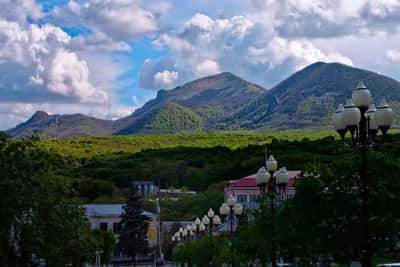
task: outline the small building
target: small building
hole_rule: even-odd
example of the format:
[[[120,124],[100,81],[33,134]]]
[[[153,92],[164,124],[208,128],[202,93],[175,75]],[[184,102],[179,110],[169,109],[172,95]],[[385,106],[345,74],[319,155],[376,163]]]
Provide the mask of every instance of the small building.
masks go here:
[[[168,197],[177,199],[182,196],[185,195],[191,195],[193,196],[197,194],[197,192],[195,191],[188,190],[184,189],[180,189],[170,188],[168,189],[160,189],[159,191],[159,195],[162,197]]]
[[[147,197],[152,196],[157,193],[158,188],[155,186],[153,181],[133,181],[133,185],[135,188],[138,195]]]
[[[123,213],[123,206],[126,204],[87,204],[82,206],[86,209],[86,215],[89,221],[91,230],[110,231],[114,233],[116,237],[118,243],[118,237],[121,227],[121,216]],[[149,220],[149,226],[147,234],[149,245],[152,247],[156,246],[157,242],[157,215],[150,212],[144,211],[143,213]],[[114,249],[114,256],[120,256],[117,249]]]
[[[256,183],[256,174],[254,174],[235,180],[231,180],[225,187],[224,192],[225,200],[231,195],[235,197],[238,203],[250,209],[254,209],[258,207],[257,199],[260,194],[259,188]],[[283,197],[288,198],[295,196],[295,190],[294,185],[295,179],[299,177],[302,171],[294,170],[289,170],[289,180],[284,192],[283,193]]]

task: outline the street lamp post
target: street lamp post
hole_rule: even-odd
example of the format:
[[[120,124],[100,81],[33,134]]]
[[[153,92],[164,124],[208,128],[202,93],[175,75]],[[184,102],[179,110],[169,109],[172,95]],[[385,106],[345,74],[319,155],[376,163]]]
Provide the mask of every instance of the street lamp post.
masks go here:
[[[261,167],[258,171],[256,175],[256,183],[259,188],[261,196],[261,200],[264,201],[265,191],[266,193],[266,187],[270,179],[270,175],[267,171],[265,167]]]
[[[199,240],[199,236],[200,228],[201,220],[197,217],[194,222],[195,227],[196,231],[196,239]]]
[[[289,178],[288,173],[285,167],[281,168],[276,172],[278,166],[277,162],[271,154],[270,156],[266,161],[266,166],[259,169],[256,175],[256,182],[260,190],[261,199],[263,202],[265,194],[267,185],[270,198],[271,222],[271,247],[272,245],[271,254],[271,259],[272,267],[277,267],[277,248],[275,234],[275,197],[277,193],[283,196]],[[277,192],[277,184],[279,191]]]
[[[266,162],[266,166],[271,178],[270,181],[270,198],[271,220],[271,232],[272,250],[271,255],[272,267],[276,267],[277,259],[276,253],[277,247],[276,249],[275,228],[275,214],[274,216],[275,211],[274,206],[275,208],[274,200],[275,202],[275,179],[274,174],[277,168],[277,162],[272,155],[271,155]]]
[[[203,216],[202,223],[205,227],[206,226],[208,225],[208,229],[210,234],[210,266],[213,266],[213,235],[212,230],[213,232],[213,227],[218,225],[222,222],[221,221],[218,215],[215,215],[214,210],[210,208],[207,213],[204,217]]]
[[[393,120],[393,112],[385,100],[376,108],[372,102],[371,93],[361,81],[353,91],[352,99],[348,100],[344,106],[341,104],[333,115],[333,126],[344,142],[346,133],[350,131],[352,142],[352,146],[359,147],[361,158],[360,174],[361,186],[361,201],[362,201],[360,218],[362,230],[362,236],[361,263],[363,267],[371,267],[371,253],[369,235],[369,210],[368,206],[369,198],[369,181],[367,175],[367,153],[369,149],[375,145],[376,135],[380,129],[384,141],[388,131],[392,124]]]
[[[187,233],[186,229],[185,229],[182,227],[181,226],[176,234],[177,235],[176,237],[180,243],[180,240],[183,244],[184,243]]]
[[[190,241],[192,236],[193,236],[192,229],[190,224],[189,224],[186,226],[187,236],[188,237],[187,240]]]
[[[230,225],[229,238],[230,253],[231,259],[231,267],[234,267],[234,259],[233,244],[232,240],[233,236],[233,231],[234,217],[236,216],[240,216],[242,213],[243,209],[242,205],[236,203],[236,199],[232,196],[231,196],[227,198],[227,203],[223,203],[220,208],[220,214],[224,216],[226,216],[229,221]]]

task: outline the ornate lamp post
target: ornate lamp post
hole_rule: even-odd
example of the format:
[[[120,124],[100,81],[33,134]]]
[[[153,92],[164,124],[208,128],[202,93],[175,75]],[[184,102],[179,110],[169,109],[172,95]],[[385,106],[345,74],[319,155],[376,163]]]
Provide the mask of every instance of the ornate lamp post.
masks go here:
[[[192,233],[191,235],[192,229],[190,224],[189,224],[186,226],[187,236],[188,241],[190,241],[190,240],[193,235]]]
[[[275,214],[274,216],[275,210],[274,212],[275,206],[274,202],[275,200],[275,185],[276,180],[275,179],[274,174],[277,168],[277,162],[274,158],[272,154],[266,162],[266,166],[271,178],[270,181],[270,198],[271,220],[271,230],[272,248],[271,257],[272,267],[276,267],[277,261],[276,249],[275,228]]]
[[[196,231],[196,237],[197,241],[199,239],[199,235],[200,229],[201,220],[197,217],[192,225],[192,228],[194,224],[195,228],[194,228]]]
[[[204,233],[205,229],[206,231],[206,227],[202,222],[199,226],[199,230],[200,234]]]
[[[221,224],[221,221],[218,215],[215,215],[214,211],[210,208],[207,213],[203,218],[202,221],[203,225],[206,226],[208,225],[208,229],[210,234],[210,266],[213,266],[213,233],[212,233],[214,226]]]
[[[281,195],[281,199],[283,200],[285,196],[286,192],[286,187],[289,181],[289,175],[287,169],[286,171],[286,167],[283,167],[279,169],[275,176],[276,176],[276,183],[278,191],[277,192],[280,197]]]
[[[363,267],[371,267],[371,255],[369,233],[369,210],[368,206],[369,198],[369,189],[370,183],[366,174],[367,166],[367,151],[375,145],[376,135],[380,129],[384,142],[385,137],[393,122],[393,111],[384,100],[377,108],[372,102],[371,93],[361,81],[353,91],[352,99],[348,100],[344,106],[341,104],[333,115],[333,126],[344,142],[346,133],[350,131],[352,142],[352,146],[359,148],[361,155],[360,177],[361,183],[361,198],[362,204],[360,218],[362,230],[362,239],[361,262]]]
[[[233,228],[234,220],[235,216],[240,216],[242,213],[243,209],[242,205],[236,203],[236,199],[232,196],[231,196],[227,198],[227,203],[223,203],[220,208],[220,214],[223,216],[227,216],[227,219],[229,219],[230,226],[230,230],[229,241],[231,261],[231,267],[234,267],[234,260],[233,245],[232,241],[233,233]]]
[[[256,175],[256,182],[260,190],[261,198],[263,201],[265,195],[266,187],[268,187],[269,194],[270,198],[271,220],[271,243],[272,241],[271,259],[272,267],[277,267],[277,250],[275,234],[275,198],[276,194],[281,195],[283,199],[285,189],[289,179],[288,173],[285,167],[282,168],[276,172],[278,166],[277,162],[271,154],[270,157],[266,161],[266,166],[259,169]],[[277,184],[279,191],[277,192]]]
[[[178,230],[174,235],[174,237],[173,235],[175,242],[176,240],[177,245],[181,242],[182,238],[182,235],[180,231]]]
[[[258,171],[256,175],[256,183],[259,188],[261,196],[261,200],[264,200],[265,193],[266,191],[266,187],[269,181],[271,176],[270,175],[267,171],[265,167],[261,167]]]

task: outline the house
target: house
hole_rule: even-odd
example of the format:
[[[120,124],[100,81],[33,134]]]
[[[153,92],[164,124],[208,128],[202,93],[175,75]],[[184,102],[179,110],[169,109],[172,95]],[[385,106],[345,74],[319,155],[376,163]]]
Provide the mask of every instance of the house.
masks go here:
[[[157,193],[158,189],[157,186],[155,186],[153,181],[133,181],[133,185],[137,191],[135,192],[141,196],[147,197],[152,196]]]
[[[231,195],[235,197],[238,203],[248,208],[253,209],[258,207],[257,199],[260,194],[260,190],[256,183],[256,174],[254,174],[235,180],[231,180],[225,187],[224,192],[225,200]],[[294,183],[295,179],[299,177],[302,171],[294,170],[289,170],[289,180],[287,185],[283,193],[278,197],[278,202],[280,197],[289,198],[294,196],[295,192]]]
[[[86,209],[86,215],[89,221],[91,230],[109,231],[114,233],[118,243],[118,237],[121,227],[120,223],[121,221],[121,216],[123,213],[123,206],[126,204],[87,204],[82,206]],[[155,247],[157,243],[157,215],[150,212],[144,211],[143,213],[149,220],[149,226],[147,234],[148,239],[150,247]],[[114,256],[120,256],[117,249],[114,249]]]

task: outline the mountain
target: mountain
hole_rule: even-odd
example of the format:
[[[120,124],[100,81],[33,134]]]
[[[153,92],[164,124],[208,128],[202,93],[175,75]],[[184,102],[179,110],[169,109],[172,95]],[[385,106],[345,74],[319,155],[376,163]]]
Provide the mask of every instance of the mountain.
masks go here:
[[[128,127],[118,130],[118,134],[145,133],[172,133],[186,131],[197,131],[203,129],[203,121],[201,117],[190,109],[182,106],[173,102],[167,102],[166,104],[150,110],[143,115],[133,119],[133,121],[129,117],[128,120],[132,122]]]
[[[210,130],[255,129],[282,129],[325,126],[330,125],[331,115],[339,103],[344,103],[346,98],[350,98],[353,90],[359,81],[363,81],[369,89],[377,102],[384,98],[388,100],[396,112],[400,112],[400,82],[388,77],[369,71],[337,63],[328,63],[318,62],[308,66],[292,75],[271,89],[267,90],[227,72],[199,79],[188,83],[171,90],[160,90],[155,98],[147,102],[144,106],[128,116],[115,121],[102,120],[85,116],[80,114],[68,115],[49,115],[44,112],[37,112],[28,121],[7,132],[14,136],[27,136],[36,131],[42,136],[51,137],[66,137],[88,135],[126,134],[139,133],[169,133],[185,131]],[[400,126],[399,117],[394,124]]]
[[[198,116],[202,120],[203,128],[208,130],[225,129],[225,125],[221,125],[222,121],[231,116],[244,106],[266,94],[266,89],[246,81],[230,73],[226,72],[193,81],[171,90],[160,90],[155,99],[151,100],[131,115],[116,122],[117,133],[124,134],[140,132],[149,132],[142,128],[141,124],[145,125],[150,122],[155,113],[159,113],[161,108],[168,103],[175,103],[180,110],[179,115],[183,111],[187,116],[189,110],[192,112],[191,117]]]
[[[247,129],[268,128],[280,129],[299,128],[314,126],[325,126],[330,125],[331,116],[339,103],[344,103],[346,99],[351,98],[352,91],[361,80],[369,88],[376,104],[384,98],[388,99],[395,111],[400,112],[400,82],[386,76],[369,71],[337,63],[328,63],[318,62],[308,66],[292,75],[274,87],[266,94],[237,112],[225,121],[228,124]],[[399,121],[394,122],[399,125]]]
[[[62,138],[66,137],[83,136],[108,135],[113,133],[113,121],[104,120],[86,116],[81,114],[61,115],[50,115],[43,111],[37,111],[30,119],[25,122],[18,125],[14,128],[7,131],[8,134],[19,137],[30,136],[35,133],[39,134],[41,137]]]

